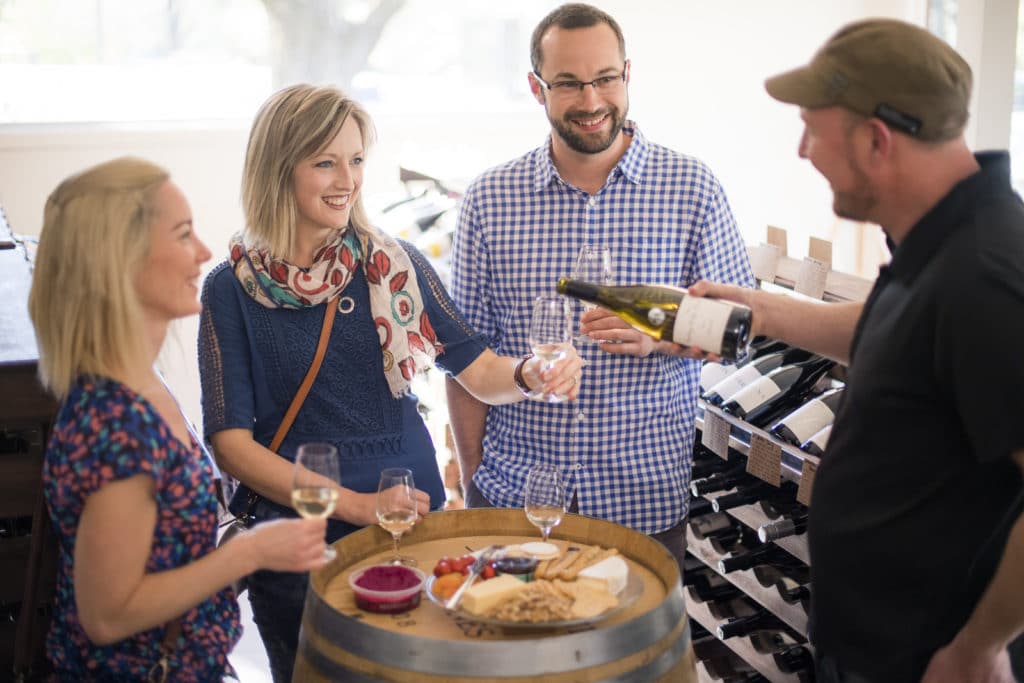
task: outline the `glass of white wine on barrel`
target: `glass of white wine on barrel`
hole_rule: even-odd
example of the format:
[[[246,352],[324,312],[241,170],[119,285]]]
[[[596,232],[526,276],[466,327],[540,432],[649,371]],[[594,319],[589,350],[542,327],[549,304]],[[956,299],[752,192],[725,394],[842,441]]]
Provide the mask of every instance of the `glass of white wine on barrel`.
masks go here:
[[[528,520],[541,531],[544,542],[547,542],[551,530],[560,523],[566,510],[566,499],[565,487],[558,469],[551,465],[533,465],[528,474],[525,489],[525,510]]]
[[[337,450],[334,446],[324,443],[311,443],[299,445],[294,466],[291,498],[294,509],[304,518],[310,519],[327,518],[333,513],[339,496],[340,472]],[[329,546],[325,551],[325,559],[332,562],[336,557],[336,551]]]
[[[417,518],[417,507],[415,499],[415,489],[412,471],[406,468],[388,468],[381,472],[376,502],[376,514],[380,526],[391,534],[393,539],[393,557],[390,564],[413,566],[417,564],[414,558],[400,555],[399,548],[401,536],[413,526]]]

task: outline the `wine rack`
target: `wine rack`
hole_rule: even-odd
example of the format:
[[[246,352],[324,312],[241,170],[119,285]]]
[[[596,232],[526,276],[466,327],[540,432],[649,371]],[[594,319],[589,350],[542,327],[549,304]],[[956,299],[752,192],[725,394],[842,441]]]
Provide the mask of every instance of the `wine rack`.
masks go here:
[[[698,406],[696,422],[698,444],[705,440],[718,457],[742,462],[750,474],[775,486],[795,490],[797,501],[810,505],[809,491],[819,458],[777,438],[764,429],[756,427],[701,400]],[[719,569],[718,562],[729,555],[707,538],[699,538],[688,528],[688,554],[740,591],[739,595],[771,613],[788,635],[809,651],[813,651],[807,640],[808,615],[804,606],[806,600],[786,601],[777,586],[763,586],[752,568],[725,573]],[[749,636],[739,636],[718,641],[751,669],[773,683],[814,682],[813,666],[794,673],[783,671],[772,653],[759,652]],[[862,278],[831,271],[827,275],[823,299],[827,301],[860,301],[866,298],[873,283]],[[805,574],[810,562],[806,534],[800,533],[769,542],[793,558]],[[725,510],[726,514],[753,531],[773,520],[765,512],[759,500],[753,503]],[[696,599],[696,591],[687,590],[688,613],[694,622],[713,634],[723,620],[715,616],[707,603]],[[779,261],[774,284],[791,290],[795,287],[801,265],[799,260],[783,257]],[[722,679],[713,674],[713,661],[706,667],[698,661],[698,680],[709,682]],[[702,495],[709,500],[735,492],[735,487]],[[766,470],[762,457],[766,450],[771,453]],[[703,652],[716,652],[705,645]]]

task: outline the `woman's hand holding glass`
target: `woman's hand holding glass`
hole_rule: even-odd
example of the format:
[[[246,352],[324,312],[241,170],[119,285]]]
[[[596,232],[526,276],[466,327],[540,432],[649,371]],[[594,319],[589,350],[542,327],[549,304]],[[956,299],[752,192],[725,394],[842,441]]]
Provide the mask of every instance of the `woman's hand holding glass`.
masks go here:
[[[393,556],[390,563],[415,566],[417,562],[412,558],[399,555],[399,545],[401,536],[413,526],[419,517],[418,503],[411,470],[404,468],[389,468],[382,471],[378,488],[376,509],[377,519],[380,526],[390,533],[393,539]]]
[[[581,371],[584,362],[578,355],[572,344],[572,317],[568,299],[559,295],[543,295],[536,298],[533,305],[529,334],[529,341],[533,355],[522,367],[523,377],[529,387],[538,387],[529,394],[530,398],[552,403],[575,399],[578,394]]]
[[[292,505],[304,519],[328,519],[334,511],[339,495],[340,473],[337,451],[333,445],[322,443],[302,444],[297,451],[292,486]],[[329,562],[335,559],[336,553],[333,548],[327,547],[324,553],[324,559]]]

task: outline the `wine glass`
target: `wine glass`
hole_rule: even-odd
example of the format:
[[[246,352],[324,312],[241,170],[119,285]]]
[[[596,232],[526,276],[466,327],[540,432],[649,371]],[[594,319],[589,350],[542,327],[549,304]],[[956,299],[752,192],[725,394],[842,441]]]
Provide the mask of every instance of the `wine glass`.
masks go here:
[[[412,527],[418,516],[414,493],[415,489],[412,471],[405,468],[388,468],[381,472],[376,502],[376,513],[379,525],[392,535],[394,554],[390,564],[413,566],[417,564],[414,558],[399,555],[399,544],[401,536]]]
[[[325,443],[311,443],[300,445],[297,452],[293,474],[291,498],[293,506],[300,516],[307,519],[327,518],[333,513],[339,496],[340,472],[337,451],[333,445]],[[325,559],[332,562],[336,557],[336,551],[329,545],[325,551]]]
[[[559,295],[541,295],[536,298],[533,306],[529,331],[529,341],[533,354],[544,361],[544,370],[548,369],[557,361],[565,357],[572,343],[572,315],[568,300]],[[567,394],[544,393],[539,390],[529,393],[529,398],[552,403],[562,402],[569,398]]]
[[[571,275],[573,279],[604,285],[613,285],[613,277],[610,248],[605,245],[586,244],[582,246],[579,252]],[[592,343],[596,341],[582,333],[577,338],[577,342]],[[581,302],[583,310],[588,311],[598,307],[592,302]]]
[[[544,541],[547,542],[551,529],[560,523],[566,510],[566,499],[565,487],[558,469],[551,465],[535,465],[529,470],[525,488],[525,510],[528,520],[541,531]]]

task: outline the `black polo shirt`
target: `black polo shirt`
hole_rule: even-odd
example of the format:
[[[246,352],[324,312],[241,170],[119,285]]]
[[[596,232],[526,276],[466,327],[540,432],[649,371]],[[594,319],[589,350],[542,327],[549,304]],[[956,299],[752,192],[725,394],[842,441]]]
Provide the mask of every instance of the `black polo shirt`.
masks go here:
[[[812,569],[812,639],[819,648],[847,668],[877,681],[918,681],[933,652],[952,639],[965,622],[995,571],[1011,525],[1021,512],[1024,484],[1010,453],[1024,449],[1024,209],[1009,183],[1009,156],[1004,153],[978,154],[982,170],[958,184],[909,233],[875,283],[855,332],[845,396],[814,484],[809,530]]]

